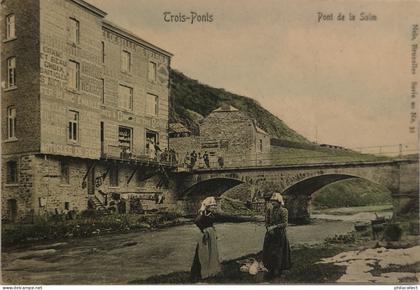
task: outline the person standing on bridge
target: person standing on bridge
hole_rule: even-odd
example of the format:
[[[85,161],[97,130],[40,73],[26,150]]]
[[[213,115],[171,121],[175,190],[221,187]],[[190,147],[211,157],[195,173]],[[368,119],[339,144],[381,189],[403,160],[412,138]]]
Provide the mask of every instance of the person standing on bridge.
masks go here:
[[[277,277],[281,275],[283,270],[291,269],[291,254],[289,242],[286,233],[286,229],[288,222],[288,211],[284,206],[284,200],[280,193],[274,193],[270,199],[272,206],[267,207],[265,222],[267,231],[265,235],[263,250],[263,265],[268,269],[267,278],[271,279],[277,276]]]
[[[191,270],[191,278],[192,282],[196,282],[200,280],[215,276],[221,271],[216,235],[215,229],[213,225],[214,221],[214,216],[217,206],[216,199],[213,197],[207,197],[202,203],[197,217],[195,223],[202,233],[202,235],[197,243],[195,254]]]

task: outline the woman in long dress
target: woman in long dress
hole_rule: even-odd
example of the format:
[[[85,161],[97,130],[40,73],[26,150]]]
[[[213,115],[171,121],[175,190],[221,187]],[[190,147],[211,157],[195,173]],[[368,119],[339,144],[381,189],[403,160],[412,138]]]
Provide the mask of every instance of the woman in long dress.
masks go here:
[[[214,221],[214,215],[217,205],[216,201],[214,197],[207,197],[202,203],[197,218],[195,219],[195,223],[200,230],[202,234],[197,243],[195,254],[191,270],[191,280],[194,282],[211,277],[216,276],[221,270],[215,229],[213,225]]]
[[[265,222],[267,231],[265,235],[263,250],[263,262],[268,271],[267,278],[271,278],[280,276],[283,270],[291,269],[291,254],[289,242],[287,238],[286,228],[288,223],[288,211],[284,206],[283,198],[280,193],[274,193],[270,199],[271,205],[267,207]]]

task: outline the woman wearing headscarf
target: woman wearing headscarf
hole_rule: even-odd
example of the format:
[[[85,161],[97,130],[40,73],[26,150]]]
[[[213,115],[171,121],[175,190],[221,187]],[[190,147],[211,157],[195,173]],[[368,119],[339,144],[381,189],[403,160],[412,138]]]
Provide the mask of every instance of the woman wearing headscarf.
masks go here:
[[[202,233],[202,235],[197,243],[193,264],[191,268],[191,280],[196,281],[217,275],[221,271],[215,229],[213,225],[214,221],[214,213],[217,206],[216,199],[213,197],[207,197],[202,203],[197,217],[195,223]]]
[[[265,221],[267,231],[265,235],[263,250],[263,262],[268,271],[267,276],[271,278],[281,275],[283,270],[290,269],[291,265],[291,254],[289,242],[287,238],[286,229],[288,222],[288,211],[284,206],[284,200],[280,193],[275,193],[270,197],[271,205],[267,206]]]

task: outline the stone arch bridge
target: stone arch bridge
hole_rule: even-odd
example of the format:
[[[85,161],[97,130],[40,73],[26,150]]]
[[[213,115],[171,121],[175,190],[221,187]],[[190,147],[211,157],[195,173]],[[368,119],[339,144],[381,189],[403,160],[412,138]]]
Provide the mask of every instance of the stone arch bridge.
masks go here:
[[[329,163],[244,167],[198,169],[191,172],[176,173],[176,193],[179,199],[187,200],[196,197],[219,196],[228,190],[242,183],[246,183],[254,190],[263,191],[269,189],[281,192],[286,198],[286,206],[289,210],[289,219],[293,222],[302,222],[309,219],[308,205],[312,194],[323,187],[334,182],[351,178],[361,178],[386,187],[392,194],[394,206],[394,216],[399,217],[412,214],[418,215],[419,183],[419,161],[414,159],[401,159],[389,161],[361,162]]]

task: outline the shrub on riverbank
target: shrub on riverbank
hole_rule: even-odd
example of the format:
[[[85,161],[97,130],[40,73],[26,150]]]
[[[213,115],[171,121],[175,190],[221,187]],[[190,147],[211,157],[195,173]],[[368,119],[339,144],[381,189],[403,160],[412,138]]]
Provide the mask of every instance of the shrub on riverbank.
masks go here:
[[[259,214],[258,212],[246,207],[245,203],[239,200],[237,200],[227,197],[222,197],[221,202],[221,209],[224,214],[232,216],[254,216]]]
[[[32,224],[2,224],[2,247],[18,245],[43,240],[52,240],[70,238],[83,238],[106,233],[117,232],[126,232],[136,230],[146,230],[179,224],[179,215],[173,212],[163,212],[161,213],[140,215],[130,214],[116,215],[118,214],[102,215],[96,213],[82,214],[73,220],[66,220],[61,217],[56,216],[52,218],[36,218]]]

